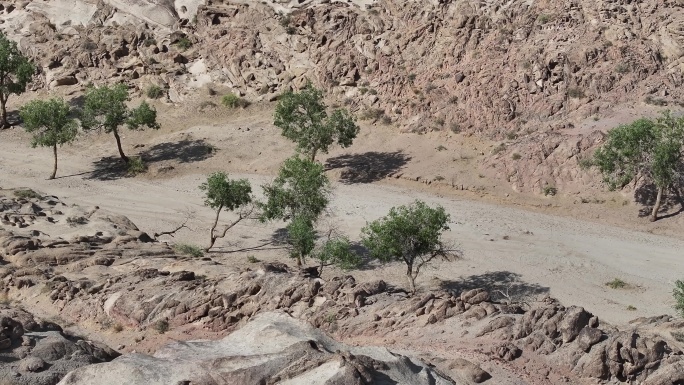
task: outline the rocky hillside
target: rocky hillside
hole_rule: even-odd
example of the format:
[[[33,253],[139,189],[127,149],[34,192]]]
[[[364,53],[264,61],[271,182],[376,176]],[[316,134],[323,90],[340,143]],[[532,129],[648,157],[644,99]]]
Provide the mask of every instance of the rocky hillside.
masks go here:
[[[682,98],[684,62],[684,14],[681,0],[615,1],[562,0],[418,1],[391,0],[365,1],[278,0],[273,2],[212,0],[161,1],[141,0],[34,0],[17,3],[4,1],[0,7],[1,29],[16,40],[39,64],[42,71],[34,87],[82,86],[89,83],[127,81],[143,93],[152,84],[163,87],[169,102],[191,104],[197,92],[236,92],[252,101],[273,100],[284,90],[302,87],[308,79],[327,90],[333,102],[355,110],[360,118],[400,127],[404,130],[461,132],[506,141],[493,154],[488,166],[518,191],[540,191],[545,186],[587,182],[587,175],[577,171],[578,158],[603,138],[586,127],[586,121],[611,115],[627,104],[677,107]],[[523,155],[511,162],[513,152]]]
[[[151,352],[168,339],[218,338],[234,331],[224,342],[176,345],[157,352],[153,357],[125,356],[108,366],[86,368],[67,377],[65,384],[86,384],[111,372],[144,377],[149,373],[165,373],[163,384],[186,380],[201,383],[209,369],[196,370],[193,378],[180,367],[214,368],[222,361],[222,377],[215,377],[216,384],[231,383],[238,375],[257,376],[256,372],[235,369],[256,361],[266,352],[259,344],[265,338],[288,342],[274,345],[269,360],[263,362],[263,368],[283,381],[326,373],[332,378],[357,378],[360,385],[377,376],[388,376],[402,383],[417,384],[396,366],[405,358],[391,358],[385,350],[342,347],[299,323],[306,322],[349,344],[378,345],[410,353],[436,366],[441,374],[460,384],[480,383],[490,378],[496,384],[592,384],[603,380],[653,385],[665,385],[684,381],[682,342],[677,330],[684,328],[684,321],[665,316],[636,320],[626,327],[607,325],[582,307],[567,307],[550,298],[530,298],[490,293],[486,288],[466,289],[444,288],[426,291],[415,297],[382,281],[358,282],[350,275],[322,278],[307,276],[280,263],[253,264],[243,268],[212,255],[200,258],[178,253],[170,246],[137,229],[129,220],[94,207],[87,209],[63,203],[56,197],[4,190],[0,199],[0,255],[6,264],[0,267],[0,288],[8,300],[47,317],[59,317],[63,323],[76,324],[81,331],[123,351]],[[414,374],[421,378],[440,376],[423,367]],[[179,352],[202,352],[209,356],[197,360]],[[237,360],[235,348],[254,353]],[[272,311],[288,313],[286,322],[282,316],[261,316]],[[292,358],[297,362],[296,368],[282,363]],[[14,357],[3,365],[19,365]],[[178,371],[168,369],[171,361]],[[247,339],[246,345],[234,345]]]

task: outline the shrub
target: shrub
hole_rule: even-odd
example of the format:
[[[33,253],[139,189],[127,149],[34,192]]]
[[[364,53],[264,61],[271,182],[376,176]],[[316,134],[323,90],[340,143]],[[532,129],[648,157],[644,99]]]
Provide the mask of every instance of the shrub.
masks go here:
[[[249,102],[246,100],[232,93],[223,96],[222,100],[222,104],[227,107],[232,108],[239,108],[237,107],[244,108],[248,106],[249,106]]]
[[[436,150],[439,151],[443,151],[448,149],[445,146],[441,145],[437,147]]]
[[[680,342],[684,343],[684,332],[678,331],[672,331],[671,334],[676,341]]]
[[[134,176],[143,173],[147,170],[147,167],[141,157],[131,157],[130,159],[129,157],[129,161],[127,164],[127,171],[128,175]]]
[[[385,115],[383,115],[383,117],[381,119],[382,124],[387,125],[391,124],[392,122],[391,118],[389,116]]]
[[[517,139],[518,135],[516,133],[510,132],[506,134],[506,138],[509,140],[513,140]]]
[[[515,160],[519,160],[523,157],[518,153],[513,153],[512,155],[512,159]]]
[[[123,326],[121,324],[117,323],[118,324],[113,325],[113,330],[115,333],[119,333],[119,332],[123,331]]]
[[[436,175],[438,176],[435,176],[433,180],[436,181],[442,181],[446,179],[442,176],[440,175]]]
[[[543,192],[545,196],[555,196],[557,193],[557,188],[555,187],[550,186],[546,186],[543,188]]]
[[[144,41],[144,45],[145,47],[149,47],[157,44],[156,40],[153,38],[149,38],[145,40]]]
[[[377,108],[369,108],[360,114],[359,119],[364,120],[371,120],[375,121],[382,118],[385,114],[383,109]]]
[[[251,255],[250,254],[247,258],[247,261],[250,263],[258,263],[259,261],[255,256]]]
[[[626,282],[618,278],[616,278],[611,281],[606,283],[605,285],[613,289],[619,289],[624,288],[627,286]]]
[[[578,162],[580,169],[585,170],[587,170],[594,166],[594,161],[592,157],[587,157],[579,160]]]
[[[83,225],[88,223],[88,219],[82,216],[71,216],[66,218],[66,221],[69,225],[74,226],[79,225]]]
[[[22,199],[42,199],[43,197],[32,189],[18,189],[20,190],[15,190],[13,193],[15,197]]]
[[[584,91],[580,88],[574,87],[576,88],[569,88],[567,92],[569,97],[572,98],[576,98],[580,99],[585,97],[586,96]]]
[[[638,309],[632,305],[628,305],[630,306],[627,306],[626,310],[631,311],[635,311]]]
[[[204,256],[202,249],[194,245],[186,244],[178,244],[174,245],[174,251],[175,251],[180,254],[188,255],[196,258],[200,258]]]
[[[674,307],[680,314],[682,316],[684,316],[684,281],[678,280],[675,283],[675,288],[673,292],[673,295],[675,299],[676,303]]]
[[[156,99],[160,98],[163,94],[163,92],[162,88],[157,85],[152,85],[147,88],[146,93],[147,97],[151,99]]]
[[[455,122],[452,122],[450,125],[450,131],[451,129],[452,133],[457,134],[461,132],[461,129],[459,124]]]
[[[668,102],[663,99],[655,98],[654,98],[650,95],[644,99],[644,101],[645,103],[650,105],[661,106],[667,106],[668,104]]]
[[[156,322],[154,326],[155,329],[159,334],[163,334],[169,330],[169,325],[168,321],[164,320],[160,320]]]
[[[414,82],[417,76],[415,73],[412,73],[408,75],[408,79],[410,82]]]
[[[630,72],[630,68],[628,64],[624,63],[620,63],[616,68],[615,71],[620,74],[625,74],[629,72]]]
[[[186,50],[192,47],[193,43],[186,37],[181,37],[176,43],[177,46],[182,50]]]
[[[439,126],[444,126],[445,124],[445,119],[443,118],[437,118],[435,121],[435,123]]]
[[[506,149],[506,146],[502,143],[492,149],[492,154],[495,155],[500,153]]]
[[[539,15],[537,20],[538,20],[540,24],[545,24],[551,21],[552,17],[551,15],[547,15],[541,14],[543,15]]]

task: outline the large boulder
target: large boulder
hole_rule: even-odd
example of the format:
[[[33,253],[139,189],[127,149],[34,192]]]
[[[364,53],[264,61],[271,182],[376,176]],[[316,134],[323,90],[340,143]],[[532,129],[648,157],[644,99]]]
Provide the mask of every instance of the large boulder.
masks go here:
[[[111,385],[137,384],[162,385],[185,383],[210,383],[220,385],[271,383],[276,384],[351,384],[388,383],[410,385],[446,385],[455,383],[419,361],[376,347],[352,347],[335,341],[310,325],[282,313],[261,313],[239,330],[218,341],[179,342],[168,345],[151,356],[139,354],[127,354],[109,363],[85,367],[68,374],[58,385],[84,385],[88,384]]]

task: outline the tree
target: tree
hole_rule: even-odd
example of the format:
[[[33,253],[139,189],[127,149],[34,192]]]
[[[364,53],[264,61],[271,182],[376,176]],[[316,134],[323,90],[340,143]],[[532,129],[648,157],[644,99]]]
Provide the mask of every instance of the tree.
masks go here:
[[[331,145],[335,142],[345,148],[350,146],[360,129],[348,111],[340,109],[334,110],[329,116],[326,111],[327,107],[323,100],[322,92],[309,83],[302,92],[289,91],[281,97],[276,107],[274,117],[274,125],[282,129],[282,135],[296,143],[298,151],[306,154],[311,161],[315,160],[316,154],[320,151],[327,153]]]
[[[262,221],[278,219],[286,220],[294,218],[306,219],[314,223],[327,206],[329,201],[330,183],[324,172],[324,168],[321,164],[295,156],[286,160],[281,168],[277,177],[272,184],[262,186],[267,202],[258,204],[262,211],[261,216]]]
[[[77,135],[78,129],[76,120],[71,117],[72,113],[70,106],[62,99],[53,98],[49,100],[35,100],[28,103],[20,109],[20,115],[24,123],[23,124],[26,131],[33,134],[31,143],[32,147],[40,146],[45,147],[53,147],[54,163],[53,171],[49,179],[54,179],[56,175],[58,162],[57,153],[57,146],[73,141]]]
[[[7,101],[10,95],[14,94],[18,95],[24,92],[34,73],[35,69],[28,58],[22,54],[15,42],[10,40],[0,31],[0,107],[1,111],[0,122],[0,129],[11,127],[7,120],[7,112],[6,107]]]
[[[674,307],[677,312],[684,318],[684,281],[678,279],[675,283],[675,288],[673,291],[673,295],[675,299],[676,303]]]
[[[656,200],[649,220],[655,221],[661,204],[665,189],[679,183],[679,173],[682,167],[682,148],[684,144],[684,118],[675,118],[667,111],[654,121],[649,119],[642,118],[628,125],[619,126],[609,131],[605,144],[595,152],[593,162],[603,174],[604,181],[611,190],[622,188],[631,182],[636,186],[641,180],[652,181],[658,189]]]
[[[118,130],[120,126],[125,125],[132,130],[141,130],[145,127],[155,129],[160,127],[156,120],[156,110],[143,101],[137,108],[131,109],[125,104],[129,99],[128,90],[125,84],[118,84],[112,87],[106,86],[91,88],[86,91],[83,111],[81,119],[83,128],[87,130],[94,129],[102,129],[107,133],[113,133],[115,138],[120,156],[125,163],[129,163],[129,158],[124,154]]]
[[[297,260],[297,266],[301,266],[305,262],[305,258],[312,252],[315,246],[316,234],[312,221],[305,217],[302,216],[298,217],[294,217],[287,227],[287,242],[290,247],[290,256]]]
[[[248,180],[244,179],[234,180],[229,179],[225,173],[221,172],[217,172],[210,175],[205,183],[199,186],[200,190],[205,191],[205,205],[210,207],[216,210],[216,216],[210,231],[210,243],[205,249],[206,253],[213,247],[217,239],[225,237],[228,231],[244,219],[249,218],[253,211],[251,191],[251,186]],[[238,210],[238,218],[229,224],[221,231],[217,233],[216,229],[218,225],[221,210],[232,211]]]
[[[362,230],[362,243],[369,251],[370,257],[384,262],[397,261],[403,261],[407,267],[406,273],[412,294],[416,292],[415,281],[420,272],[421,268],[436,258],[441,257],[448,260],[454,254],[454,250],[449,250],[441,240],[442,233],[449,229],[448,225],[450,217],[441,206],[432,208],[422,201],[416,201],[408,206],[393,207],[387,216],[367,224]]]

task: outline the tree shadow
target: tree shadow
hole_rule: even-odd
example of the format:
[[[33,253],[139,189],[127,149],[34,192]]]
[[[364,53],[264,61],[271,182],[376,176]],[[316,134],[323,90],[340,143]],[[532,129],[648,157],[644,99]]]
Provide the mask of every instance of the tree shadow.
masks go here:
[[[180,163],[188,163],[201,161],[212,157],[216,151],[214,147],[202,140],[191,140],[185,139],[178,142],[170,142],[157,144],[143,151],[138,154],[147,166],[159,162],[172,160],[176,160]],[[129,172],[127,165],[117,156],[110,156],[101,158],[93,163],[93,170],[86,179],[104,180],[113,180],[133,176]]]
[[[683,212],[684,212],[684,200],[681,191],[677,188],[671,188],[666,190],[661,200],[661,205],[658,214],[658,219],[664,219],[676,216]],[[639,211],[639,217],[645,217],[650,216],[657,197],[657,186],[653,183],[649,183],[639,186],[635,191],[634,196],[636,202],[644,206]],[[676,206],[679,206],[679,210],[673,211]],[[661,213],[668,213],[662,216]]]
[[[131,175],[128,171],[127,165],[117,156],[110,156],[108,157],[104,157],[93,162],[93,171],[91,171],[86,179],[105,181],[118,179],[131,176]]]
[[[326,170],[343,169],[340,176],[340,182],[347,184],[364,183],[369,183],[381,180],[400,170],[412,158],[400,151],[392,152],[378,152],[372,151],[360,154],[346,154],[330,158],[325,162]]]
[[[505,297],[500,293],[504,293],[511,298],[517,298],[541,295],[549,293],[549,288],[536,284],[526,283],[520,279],[520,274],[507,271],[497,271],[478,275],[474,275],[458,280],[452,281],[450,280],[442,281],[440,285],[442,288],[451,292],[455,295],[460,295],[460,293],[477,288],[482,288],[490,292],[493,297]]]
[[[190,163],[205,160],[213,156],[216,150],[214,147],[203,140],[194,140],[184,139],[177,142],[169,142],[157,144],[144,151],[139,154],[146,163],[152,163],[171,160],[176,160],[181,163]]]

